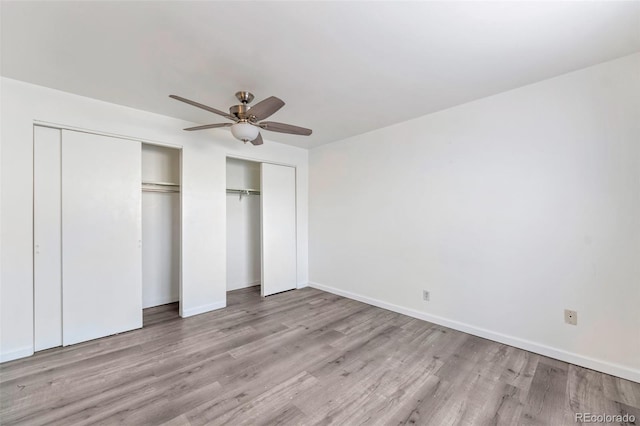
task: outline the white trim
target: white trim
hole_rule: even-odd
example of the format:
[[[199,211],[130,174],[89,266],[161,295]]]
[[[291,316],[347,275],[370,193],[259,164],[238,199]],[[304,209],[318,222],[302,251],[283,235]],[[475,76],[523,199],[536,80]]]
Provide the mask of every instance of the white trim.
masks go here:
[[[20,348],[16,350],[11,351],[2,353],[0,353],[0,363],[11,361],[16,359],[28,357],[34,355],[34,350],[33,346],[28,346],[26,347]]]
[[[304,283],[298,283],[297,285],[297,289],[300,289],[305,288],[310,286],[310,283],[308,282]]]
[[[415,318],[430,322],[470,334],[515,347],[556,359],[640,383],[640,370],[571,352],[512,336],[423,312],[343,290],[309,281],[309,286],[321,290],[355,300]]]
[[[182,150],[183,149],[183,145],[174,144],[170,143],[152,140],[113,133],[94,130],[73,126],[49,122],[33,119],[33,125],[35,126],[46,127],[63,130],[67,130],[116,138],[140,142],[146,144],[165,147]]]
[[[226,300],[221,301],[217,302],[211,304],[203,305],[196,307],[187,309],[183,309],[181,316],[184,318],[204,313],[219,309],[226,307]]]
[[[290,167],[297,169],[298,166],[294,164],[277,162],[266,160],[261,159],[256,157],[245,156],[234,153],[227,153],[226,156],[227,159],[231,158],[232,159],[241,160],[260,164],[263,163],[285,166]]]
[[[148,306],[144,306],[144,303],[143,305],[143,309],[146,309],[173,303],[178,302],[180,301],[178,295],[173,295],[169,297],[157,297],[150,301]]]
[[[262,285],[261,284],[260,280],[256,280],[256,281],[248,283],[228,284],[227,285],[227,291],[233,291],[258,286]]]

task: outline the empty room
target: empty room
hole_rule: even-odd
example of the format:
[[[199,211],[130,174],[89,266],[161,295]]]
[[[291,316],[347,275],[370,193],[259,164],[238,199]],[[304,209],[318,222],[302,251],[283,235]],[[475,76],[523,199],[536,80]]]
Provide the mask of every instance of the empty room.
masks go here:
[[[0,425],[507,425],[640,424],[640,1],[0,1]]]

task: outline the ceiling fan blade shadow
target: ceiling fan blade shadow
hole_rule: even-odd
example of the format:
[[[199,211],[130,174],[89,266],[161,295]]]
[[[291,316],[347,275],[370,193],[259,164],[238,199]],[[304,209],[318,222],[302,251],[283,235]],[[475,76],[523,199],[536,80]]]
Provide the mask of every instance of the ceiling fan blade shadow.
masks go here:
[[[299,135],[303,135],[307,136],[312,134],[312,130],[305,128],[288,124],[275,122],[262,122],[258,125],[264,129],[270,131]]]
[[[233,125],[233,123],[215,123],[217,124],[212,124],[197,126],[183,129],[186,131],[192,131],[208,129],[225,127],[229,127]]]
[[[285,102],[278,98],[273,96],[271,96],[254,105],[249,109],[248,114],[254,117],[257,122],[268,117],[273,114],[285,105]]]
[[[259,132],[258,135],[255,139],[251,141],[251,144],[255,145],[259,145],[263,144],[263,140],[261,135]]]
[[[236,117],[224,112],[208,106],[188,99],[175,95],[169,95],[169,97],[177,100],[191,105],[213,113],[220,115],[231,120],[236,121]]]

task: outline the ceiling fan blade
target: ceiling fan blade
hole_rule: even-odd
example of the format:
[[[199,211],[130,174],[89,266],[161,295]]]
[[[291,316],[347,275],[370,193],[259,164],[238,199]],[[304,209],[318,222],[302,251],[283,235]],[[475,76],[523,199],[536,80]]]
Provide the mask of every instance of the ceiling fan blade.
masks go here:
[[[229,114],[211,107],[176,95],[168,95],[172,98],[191,105],[205,110],[222,116],[229,119],[236,121],[235,117]]]
[[[208,129],[224,127],[229,127],[233,125],[233,123],[218,123],[214,124],[212,124],[197,126],[183,129],[189,131],[201,130]]]
[[[312,130],[305,128],[287,124],[275,122],[262,122],[258,125],[265,130],[291,134],[302,135],[308,136],[312,134]]]
[[[263,140],[261,135],[259,132],[258,135],[253,141],[250,142],[254,145],[259,145],[263,144]]]
[[[256,121],[259,121],[268,117],[273,114],[285,105],[284,101],[276,97],[272,96],[252,106],[248,111],[248,115],[254,116]]]

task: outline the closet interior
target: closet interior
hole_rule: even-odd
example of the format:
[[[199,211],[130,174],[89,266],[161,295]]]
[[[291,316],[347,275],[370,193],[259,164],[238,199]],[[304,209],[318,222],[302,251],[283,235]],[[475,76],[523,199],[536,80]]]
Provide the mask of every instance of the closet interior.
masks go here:
[[[261,219],[260,215],[261,207],[260,192],[261,188],[260,169],[260,163],[232,158],[227,158],[226,167],[227,188],[226,201],[227,227],[227,291],[236,290],[249,287],[260,286],[261,282]]]
[[[143,309],[166,305],[165,309],[155,310],[165,316],[171,313],[178,316],[180,295],[180,220],[181,210],[180,187],[180,150],[172,148],[142,143],[142,150],[142,294],[142,305]]]

